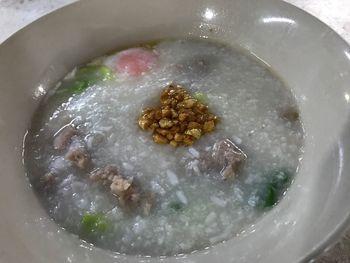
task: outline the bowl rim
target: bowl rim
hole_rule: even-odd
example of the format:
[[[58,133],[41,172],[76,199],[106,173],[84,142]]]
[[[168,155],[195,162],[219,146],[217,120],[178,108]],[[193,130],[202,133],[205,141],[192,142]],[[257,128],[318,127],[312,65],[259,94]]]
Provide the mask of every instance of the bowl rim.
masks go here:
[[[328,248],[333,246],[336,241],[346,232],[350,225],[350,213],[349,215],[344,216],[342,221],[337,224],[334,228],[333,232],[331,232],[320,241],[314,245],[314,249],[308,253],[300,257],[298,261],[302,262],[311,260],[318,256]],[[330,29],[332,33],[332,38],[338,43],[345,48],[349,50],[350,46],[348,42],[338,33],[321,20],[308,12],[298,7],[284,1],[274,0],[262,0],[269,3],[274,2],[277,4],[282,5],[295,10],[292,12],[297,12],[301,15],[311,17],[321,28],[329,30]],[[78,7],[82,5],[85,5],[85,1],[79,1],[70,3],[51,12],[39,18],[12,34],[7,38],[0,44],[0,49],[5,49],[7,45],[11,44],[11,41],[23,32],[27,30],[34,25],[43,23],[45,20],[50,18],[52,14],[58,15],[62,12],[73,7]]]
[[[320,241],[314,245],[314,249],[305,255],[300,257],[299,262],[308,262],[314,260],[325,252],[329,249],[333,247],[350,228],[350,212],[348,215],[344,217],[342,221],[335,226],[333,232],[331,232]],[[346,49],[350,49],[350,45],[340,34],[327,24],[321,20],[321,19],[310,13],[301,8],[290,3],[286,2],[283,0],[279,2],[280,4],[288,6],[293,9],[300,14],[304,16],[307,16],[314,20],[319,26],[325,29],[329,29],[332,33],[335,40]]]

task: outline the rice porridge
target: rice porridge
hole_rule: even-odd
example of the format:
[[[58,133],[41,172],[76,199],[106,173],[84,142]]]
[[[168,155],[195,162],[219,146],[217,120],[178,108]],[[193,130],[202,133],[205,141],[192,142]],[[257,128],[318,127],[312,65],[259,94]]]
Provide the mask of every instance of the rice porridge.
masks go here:
[[[72,71],[44,98],[33,119],[32,125],[26,138],[24,158],[31,184],[38,197],[53,220],[66,230],[99,247],[126,254],[158,256],[186,253],[205,248],[234,237],[255,222],[281,199],[292,181],[298,167],[302,152],[303,130],[294,96],[281,80],[272,73],[268,67],[244,51],[218,43],[202,40],[180,40],[163,40],[158,43],[129,48],[97,59]]]

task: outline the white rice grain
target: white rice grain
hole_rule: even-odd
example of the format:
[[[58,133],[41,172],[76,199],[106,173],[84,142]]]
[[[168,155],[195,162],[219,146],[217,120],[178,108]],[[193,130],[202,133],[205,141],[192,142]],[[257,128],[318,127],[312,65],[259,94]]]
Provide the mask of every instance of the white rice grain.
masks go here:
[[[176,191],[176,196],[178,197],[179,201],[180,201],[185,204],[188,204],[188,201],[184,193],[182,192],[184,191]]]
[[[172,171],[168,169],[166,172],[167,174],[168,179],[170,183],[170,184],[174,185],[178,185],[179,181],[177,175]]]
[[[191,146],[188,150],[193,157],[198,158],[200,157],[200,153],[195,149],[192,147]]]

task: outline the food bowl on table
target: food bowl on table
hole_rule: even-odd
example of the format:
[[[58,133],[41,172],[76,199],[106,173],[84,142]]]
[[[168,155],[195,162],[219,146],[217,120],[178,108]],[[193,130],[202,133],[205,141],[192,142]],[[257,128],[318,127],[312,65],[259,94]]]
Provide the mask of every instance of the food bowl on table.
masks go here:
[[[68,6],[40,19],[17,33],[0,46],[0,74],[2,95],[0,99],[1,150],[2,164],[0,192],[0,206],[4,212],[0,218],[1,261],[6,262],[155,262],[210,262],[217,260],[228,262],[300,262],[309,260],[332,244],[346,228],[348,221],[348,189],[350,185],[347,179],[349,148],[345,139],[349,132],[348,118],[350,58],[350,49],[338,35],[319,21],[298,9],[280,1],[186,1],[182,5],[174,1],[104,1],[81,2]],[[227,119],[233,114],[241,111],[242,122],[254,95],[281,110],[285,108],[279,93],[271,89],[275,80],[287,91],[298,112],[290,112],[279,119],[301,119],[303,132],[301,159],[292,183],[279,202],[272,202],[270,208],[252,221],[245,218],[247,225],[232,235],[214,239],[212,243],[203,242],[202,246],[183,247],[180,234],[174,242],[182,249],[166,250],[152,253],[152,246],[144,253],[132,253],[132,246],[140,247],[147,241],[140,231],[140,243],[130,242],[130,248],[118,250],[118,246],[105,248],[89,238],[80,235],[53,216],[59,224],[52,220],[42,205],[42,198],[33,191],[37,187],[33,179],[35,158],[31,161],[26,157],[28,141],[34,133],[37,117],[46,111],[41,107],[53,89],[61,79],[78,66],[62,83],[70,83],[71,78],[82,87],[89,88],[81,95],[87,102],[74,104],[79,95],[75,95],[66,103],[74,108],[89,104],[88,92],[93,92],[105,99],[114,99],[114,91],[98,93],[100,87],[86,79],[86,71],[102,67],[103,72],[109,65],[119,79],[133,78],[140,73],[142,78],[147,78],[143,71],[149,70],[166,81],[153,82],[148,91],[137,93],[141,100],[129,118],[131,127],[135,127],[135,138],[143,138],[150,151],[148,158],[159,159],[159,167],[165,164],[161,157],[168,153],[180,158],[182,151],[198,155],[197,146],[209,144],[216,134],[223,133],[225,125],[234,130],[239,126],[228,126]],[[164,140],[159,133],[153,134],[154,141],[165,145],[154,144],[151,135],[139,129],[144,127],[142,111],[146,106],[155,105],[166,87],[182,93],[182,86],[197,105],[208,104],[208,109],[219,117],[201,138],[193,131],[187,134],[199,140],[190,143],[183,141],[171,144],[173,135]],[[201,89],[190,81],[193,68],[204,71],[203,80],[223,65],[210,57],[208,67],[204,66],[209,53],[213,56],[215,49],[230,55],[233,72],[226,77],[228,82],[232,76],[240,80],[233,89],[251,81],[258,75],[249,74],[251,67],[266,77],[255,80],[267,90],[260,95],[252,93],[245,103],[241,101],[243,89],[239,92],[220,97],[221,90]],[[152,68],[154,64],[167,62],[166,55],[175,50],[196,55],[196,64],[180,60],[173,66],[182,77],[171,81]],[[236,148],[248,166],[258,148],[244,143],[254,136],[255,129],[246,139],[232,137],[224,145]],[[179,211],[188,201],[182,191],[174,191],[175,195],[182,203],[169,204],[175,221],[184,217]],[[89,222],[103,230],[108,227],[99,214],[86,213],[80,223]],[[167,169],[164,173],[171,185],[177,185],[179,178]],[[219,206],[224,206],[226,201],[207,191],[207,197]],[[211,183],[234,186],[227,177],[212,179]],[[234,113],[219,105],[237,99],[232,108],[239,106]],[[130,71],[128,59],[136,57],[147,64],[133,64]],[[209,214],[205,219],[209,225],[223,219]],[[158,218],[152,213],[150,219],[139,215],[137,220],[158,222]],[[36,148],[51,147],[53,138],[49,138]],[[248,69],[234,68],[236,61],[248,65]],[[199,87],[214,86],[210,78]],[[131,95],[126,93],[118,102],[127,102]],[[97,103],[87,115],[100,109]],[[199,130],[205,131],[209,124],[203,123]],[[117,171],[132,169],[126,164]],[[116,191],[117,201],[121,202],[121,194]],[[116,115],[121,114],[122,107],[115,109]],[[75,213],[66,212],[64,220]],[[252,207],[252,199],[243,208]],[[266,139],[267,147],[275,143]],[[259,88],[251,86],[252,91],[259,92]],[[161,232],[154,231],[160,241]],[[258,108],[256,112],[264,112],[265,108]],[[93,59],[109,54],[101,60]],[[203,180],[194,176],[191,180]],[[246,182],[238,177],[238,182]],[[134,50],[121,51],[130,48]]]

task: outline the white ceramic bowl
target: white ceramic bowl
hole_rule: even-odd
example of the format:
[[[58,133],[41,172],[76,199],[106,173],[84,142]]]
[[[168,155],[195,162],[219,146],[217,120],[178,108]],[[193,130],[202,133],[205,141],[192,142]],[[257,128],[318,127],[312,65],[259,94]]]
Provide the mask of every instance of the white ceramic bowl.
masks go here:
[[[73,67],[118,47],[160,38],[192,36],[214,39],[243,46],[271,66],[286,82],[295,93],[299,103],[306,133],[304,158],[294,184],[280,204],[242,235],[208,249],[180,258],[164,258],[163,262],[297,262],[308,260],[324,249],[340,235],[349,221],[350,201],[350,144],[347,138],[350,132],[350,124],[348,120],[350,93],[350,49],[340,37],[325,25],[304,12],[281,1],[269,0],[127,0],[86,0],[69,6],[40,19],[8,39],[0,48],[0,158],[1,162],[0,179],[0,262],[8,263],[73,262],[161,262],[160,258],[142,258],[119,255],[91,247],[74,236],[61,230],[49,219],[35,197],[26,180],[22,160],[22,140],[38,102],[47,89]]]

